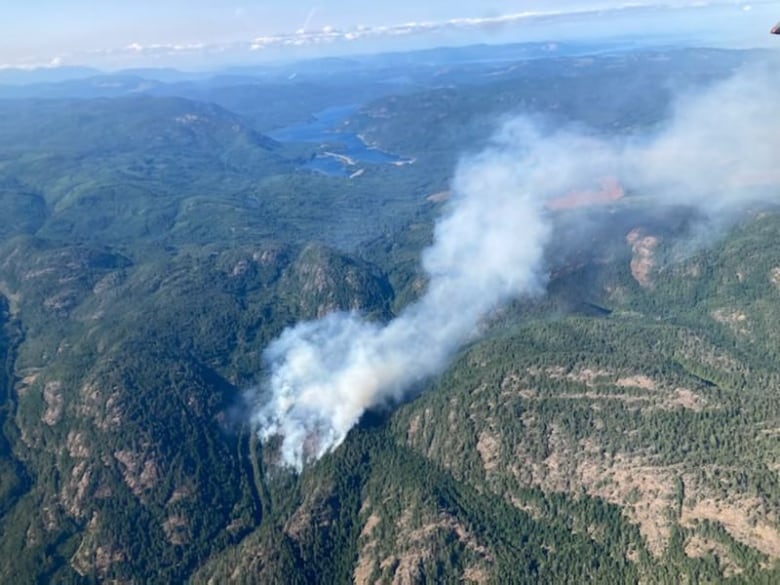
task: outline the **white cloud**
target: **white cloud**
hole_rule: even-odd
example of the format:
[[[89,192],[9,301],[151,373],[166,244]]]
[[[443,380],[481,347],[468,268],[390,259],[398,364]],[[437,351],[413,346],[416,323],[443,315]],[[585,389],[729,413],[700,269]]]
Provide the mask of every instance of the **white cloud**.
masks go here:
[[[139,55],[172,55],[180,53],[198,53],[207,50],[215,50],[222,45],[207,45],[204,43],[179,44],[175,43],[157,43],[144,45],[137,42],[134,42],[117,51],[111,49],[99,52],[108,55],[114,55],[124,53],[129,53]]]
[[[40,69],[53,69],[68,65],[68,55],[60,55],[46,61],[40,61],[33,59],[28,59],[18,63],[10,63],[6,64],[0,63],[0,71],[5,70],[11,70],[32,71]]]
[[[627,13],[631,12],[673,10],[683,8],[705,8],[718,5],[727,5],[723,2],[703,0],[692,2],[655,3],[651,2],[631,2],[618,5],[565,10],[527,11],[487,17],[462,17],[439,21],[412,21],[394,25],[384,25],[369,27],[363,25],[345,29],[328,26],[323,27],[319,30],[308,31],[309,17],[304,25],[294,33],[286,33],[267,35],[255,38],[251,43],[254,50],[279,46],[289,46],[292,38],[296,38],[295,45],[316,45],[324,42],[347,41],[354,41],[362,39],[374,39],[426,34],[435,34],[450,31],[511,26],[535,21],[599,15],[602,16],[608,13]]]

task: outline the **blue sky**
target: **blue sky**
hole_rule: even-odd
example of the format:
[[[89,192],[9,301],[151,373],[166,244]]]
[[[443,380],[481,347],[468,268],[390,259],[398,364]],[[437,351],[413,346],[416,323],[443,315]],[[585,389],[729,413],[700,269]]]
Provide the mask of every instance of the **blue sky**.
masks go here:
[[[396,0],[392,3],[361,0],[132,0],[0,0],[0,66],[89,65],[107,68],[150,66],[175,66],[193,68],[295,58],[479,42],[557,41],[651,34],[698,41],[702,44],[730,46],[760,46],[772,43],[765,31],[780,17],[780,3],[718,0],[544,0]]]

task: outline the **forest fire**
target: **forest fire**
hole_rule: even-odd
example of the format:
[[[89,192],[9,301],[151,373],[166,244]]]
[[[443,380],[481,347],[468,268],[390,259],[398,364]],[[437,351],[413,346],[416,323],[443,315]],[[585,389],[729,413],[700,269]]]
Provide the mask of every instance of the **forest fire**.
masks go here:
[[[613,177],[608,177],[601,180],[599,189],[589,190],[573,191],[563,196],[550,200],[546,205],[547,209],[557,211],[612,203],[622,199],[625,195],[624,189],[618,181]]]

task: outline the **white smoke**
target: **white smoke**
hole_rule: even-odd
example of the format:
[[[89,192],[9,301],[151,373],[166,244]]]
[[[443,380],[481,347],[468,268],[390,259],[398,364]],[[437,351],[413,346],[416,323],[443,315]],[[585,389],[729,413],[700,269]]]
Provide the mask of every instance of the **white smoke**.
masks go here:
[[[695,205],[710,215],[720,213],[723,208],[755,201],[775,200],[780,182],[780,93],[777,78],[780,62],[751,66],[702,93],[688,95],[679,99],[668,123],[651,139],[625,150],[621,155],[629,172],[624,181],[633,183],[636,188],[663,200]]]
[[[780,179],[780,98],[766,70],[755,70],[739,75],[698,95],[680,100],[670,121],[653,136],[621,143],[572,131],[546,133],[524,118],[507,123],[483,153],[464,159],[455,175],[450,213],[436,225],[434,244],[424,252],[423,265],[430,279],[426,294],[388,324],[368,322],[355,313],[334,313],[320,320],[288,328],[264,353],[271,371],[266,393],[253,416],[263,438],[282,436],[281,455],[285,463],[300,470],[305,461],[319,457],[338,446],[367,409],[402,400],[419,382],[441,371],[456,350],[476,335],[481,318],[510,298],[542,292],[546,281],[544,247],[554,235],[546,202],[576,190],[589,188],[605,177],[615,177],[632,192],[710,209],[725,209],[747,196],[764,199],[778,194]]]

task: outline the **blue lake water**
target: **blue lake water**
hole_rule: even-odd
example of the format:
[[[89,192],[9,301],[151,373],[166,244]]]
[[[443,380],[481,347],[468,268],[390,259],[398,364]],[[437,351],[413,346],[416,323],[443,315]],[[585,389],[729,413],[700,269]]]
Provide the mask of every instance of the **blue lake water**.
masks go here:
[[[303,166],[330,176],[349,176],[361,170],[360,163],[379,164],[409,164],[411,160],[370,147],[356,134],[344,130],[344,122],[357,111],[358,106],[352,105],[328,108],[314,115],[312,120],[307,121],[272,131],[267,135],[280,142],[297,142],[320,144],[320,154]]]

